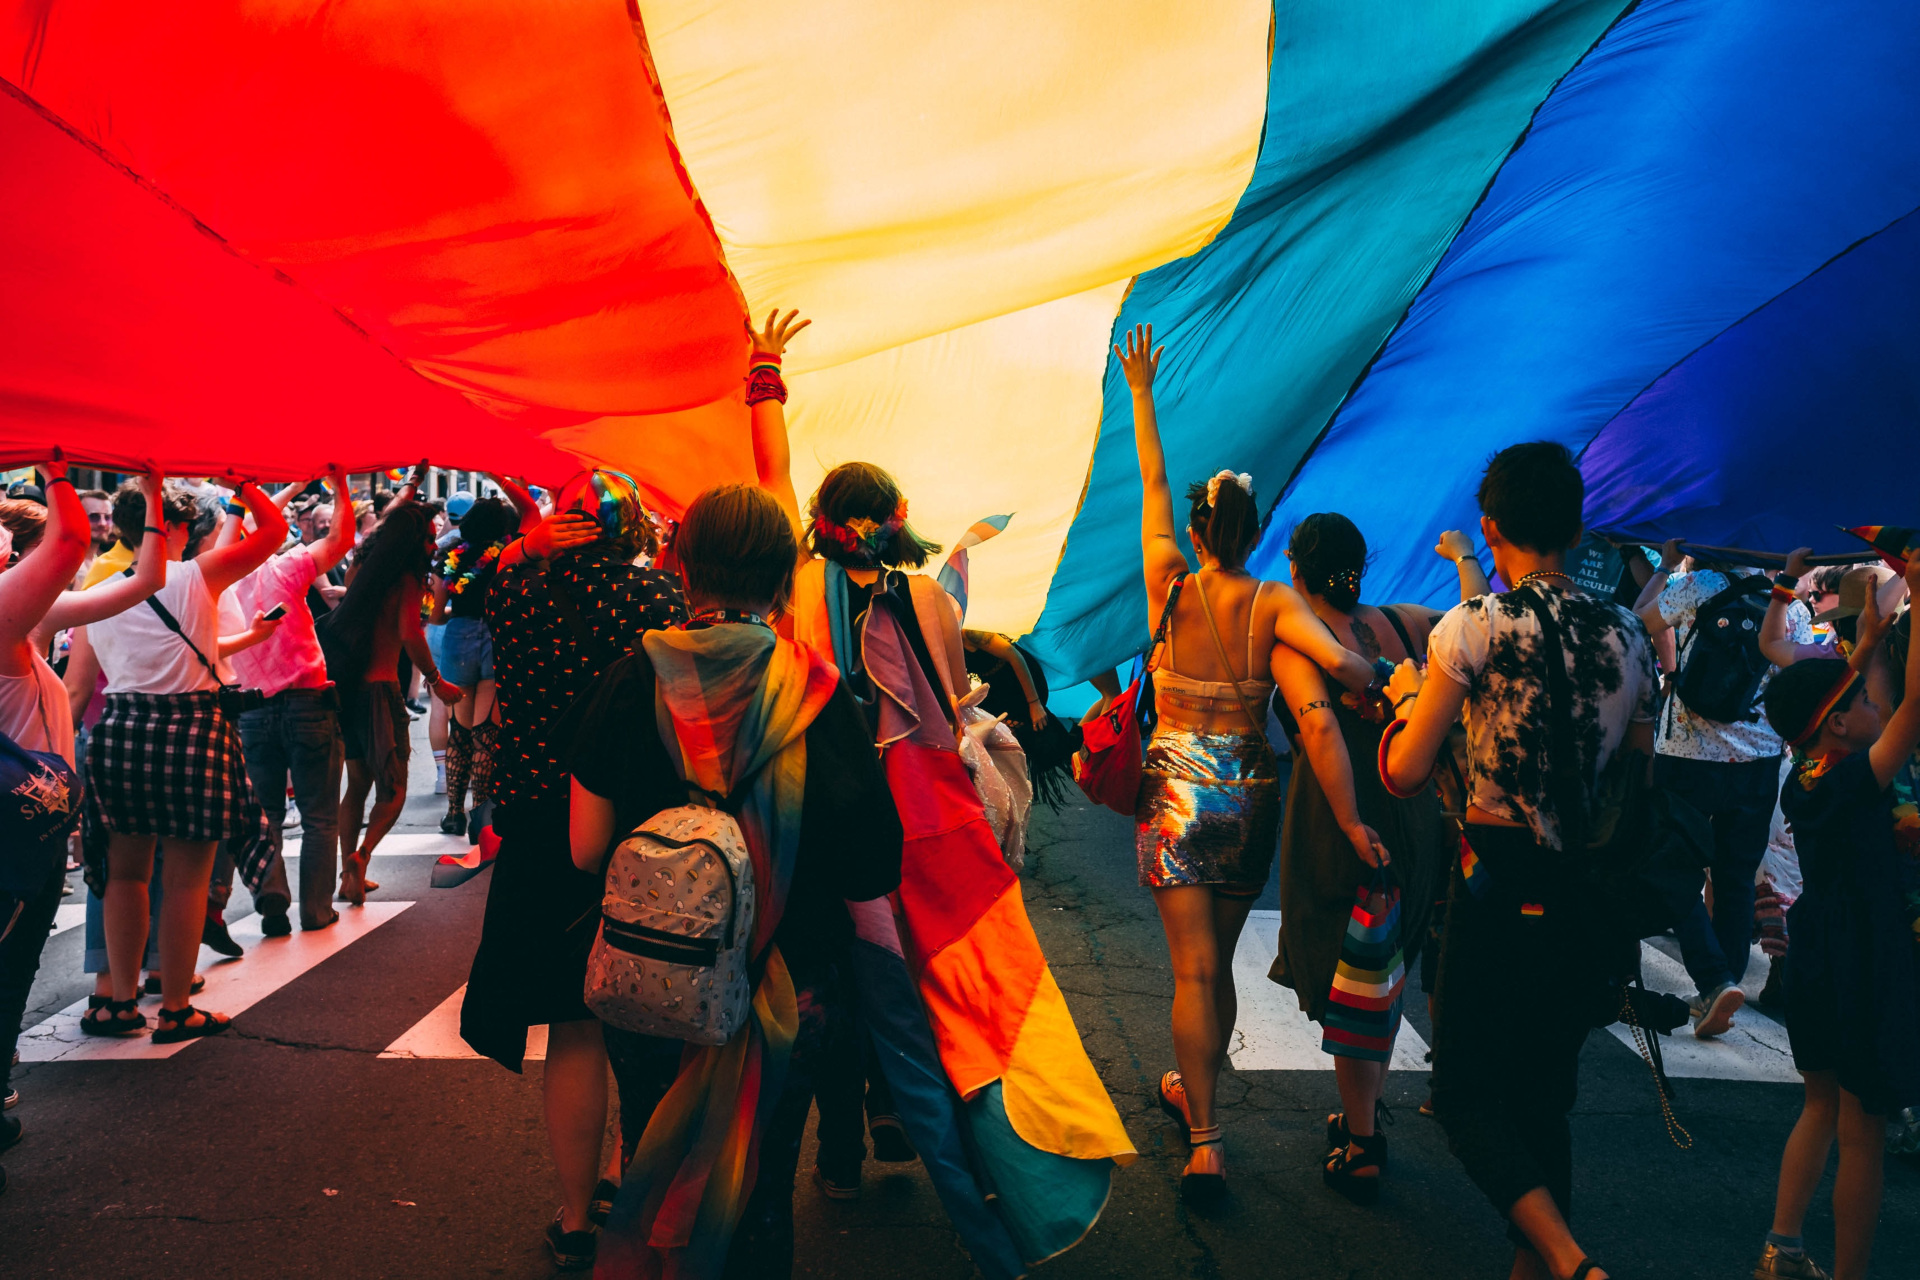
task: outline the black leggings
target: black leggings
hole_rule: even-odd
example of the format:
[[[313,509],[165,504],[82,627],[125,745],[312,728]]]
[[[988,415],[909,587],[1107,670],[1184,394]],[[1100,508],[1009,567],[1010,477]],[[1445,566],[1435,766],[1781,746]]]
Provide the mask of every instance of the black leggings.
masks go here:
[[[1544,1185],[1564,1216],[1571,1217],[1572,1146],[1568,1116],[1576,1099],[1579,1055],[1589,1028],[1583,1000],[1571,999],[1594,969],[1577,896],[1563,890],[1553,869],[1561,853],[1535,845],[1528,830],[1473,826],[1468,832],[1479,861],[1474,879],[1489,878],[1484,895],[1473,892],[1455,860],[1435,996],[1432,1089],[1435,1111],[1466,1174],[1505,1217],[1526,1193]],[[1510,1227],[1515,1244],[1527,1245],[1524,1235]]]

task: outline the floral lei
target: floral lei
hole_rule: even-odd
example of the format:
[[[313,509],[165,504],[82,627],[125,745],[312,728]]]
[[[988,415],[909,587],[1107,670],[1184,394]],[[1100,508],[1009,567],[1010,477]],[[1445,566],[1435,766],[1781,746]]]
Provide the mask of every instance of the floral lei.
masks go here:
[[[880,523],[864,517],[856,517],[841,525],[816,512],[813,518],[812,527],[816,538],[832,542],[858,561],[869,566],[878,564],[886,544],[907,522],[908,504],[904,497],[886,521]]]
[[[442,562],[440,575],[448,584],[447,589],[450,595],[460,595],[489,572],[504,548],[504,542],[495,543],[484,550],[473,565],[463,571],[460,566],[462,561],[471,551],[470,543],[461,542],[449,549]]]

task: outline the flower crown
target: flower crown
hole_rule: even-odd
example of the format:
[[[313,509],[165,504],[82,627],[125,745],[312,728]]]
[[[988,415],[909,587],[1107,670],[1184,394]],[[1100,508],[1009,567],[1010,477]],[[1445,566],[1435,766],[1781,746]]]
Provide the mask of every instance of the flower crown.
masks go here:
[[[863,565],[870,566],[879,564],[886,545],[907,522],[908,503],[903,497],[893,512],[883,523],[864,517],[854,517],[842,525],[817,512],[813,515],[812,527],[816,538],[830,541]]]
[[[1251,497],[1253,490],[1252,477],[1247,473],[1236,473],[1224,469],[1208,480],[1206,488],[1207,503],[1209,507],[1217,505],[1218,492],[1223,481],[1229,481],[1237,485]]]

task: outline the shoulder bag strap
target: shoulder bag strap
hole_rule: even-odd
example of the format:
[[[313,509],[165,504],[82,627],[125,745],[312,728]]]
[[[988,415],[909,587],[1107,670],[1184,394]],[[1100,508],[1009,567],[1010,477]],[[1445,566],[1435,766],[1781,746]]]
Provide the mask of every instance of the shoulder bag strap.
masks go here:
[[[1559,827],[1563,854],[1585,847],[1587,823],[1587,788],[1580,772],[1572,718],[1572,686],[1567,674],[1562,631],[1549,605],[1537,593],[1524,589],[1514,592],[1534,614],[1540,626],[1547,679],[1547,717],[1550,736],[1549,775],[1555,785],[1554,808]]]
[[[1417,661],[1424,661],[1424,653],[1417,652],[1407,627],[1393,606],[1379,606],[1379,610],[1386,618],[1398,636],[1408,657]]]
[[[186,634],[174,615],[153,594],[146,598],[145,602],[160,619],[164,625],[184,642],[207,672],[215,679],[217,684],[226,687],[226,683],[206,656]],[[132,576],[133,570],[129,568],[123,576]]]
[[[1163,643],[1168,640],[1174,607],[1184,583],[1190,575],[1184,572],[1175,577],[1169,586],[1168,595],[1149,646],[1144,669],[1150,673],[1157,668],[1157,656]]]
[[[1198,574],[1194,579],[1203,611],[1216,651],[1225,667],[1236,692],[1236,696],[1256,735],[1271,749],[1265,734],[1265,716],[1257,714],[1247,696],[1240,680],[1234,673],[1231,661],[1224,646],[1208,601],[1203,580]]]

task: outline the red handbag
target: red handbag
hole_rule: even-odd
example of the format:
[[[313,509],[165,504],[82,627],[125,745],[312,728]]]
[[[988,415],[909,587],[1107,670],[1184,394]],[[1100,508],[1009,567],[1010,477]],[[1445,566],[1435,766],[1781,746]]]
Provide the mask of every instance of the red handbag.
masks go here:
[[[1091,800],[1128,817],[1136,813],[1144,763],[1138,702],[1156,662],[1185,574],[1174,580],[1148,650],[1148,657],[1141,676],[1107,705],[1090,710],[1081,722],[1082,746],[1072,759],[1074,781]]]

